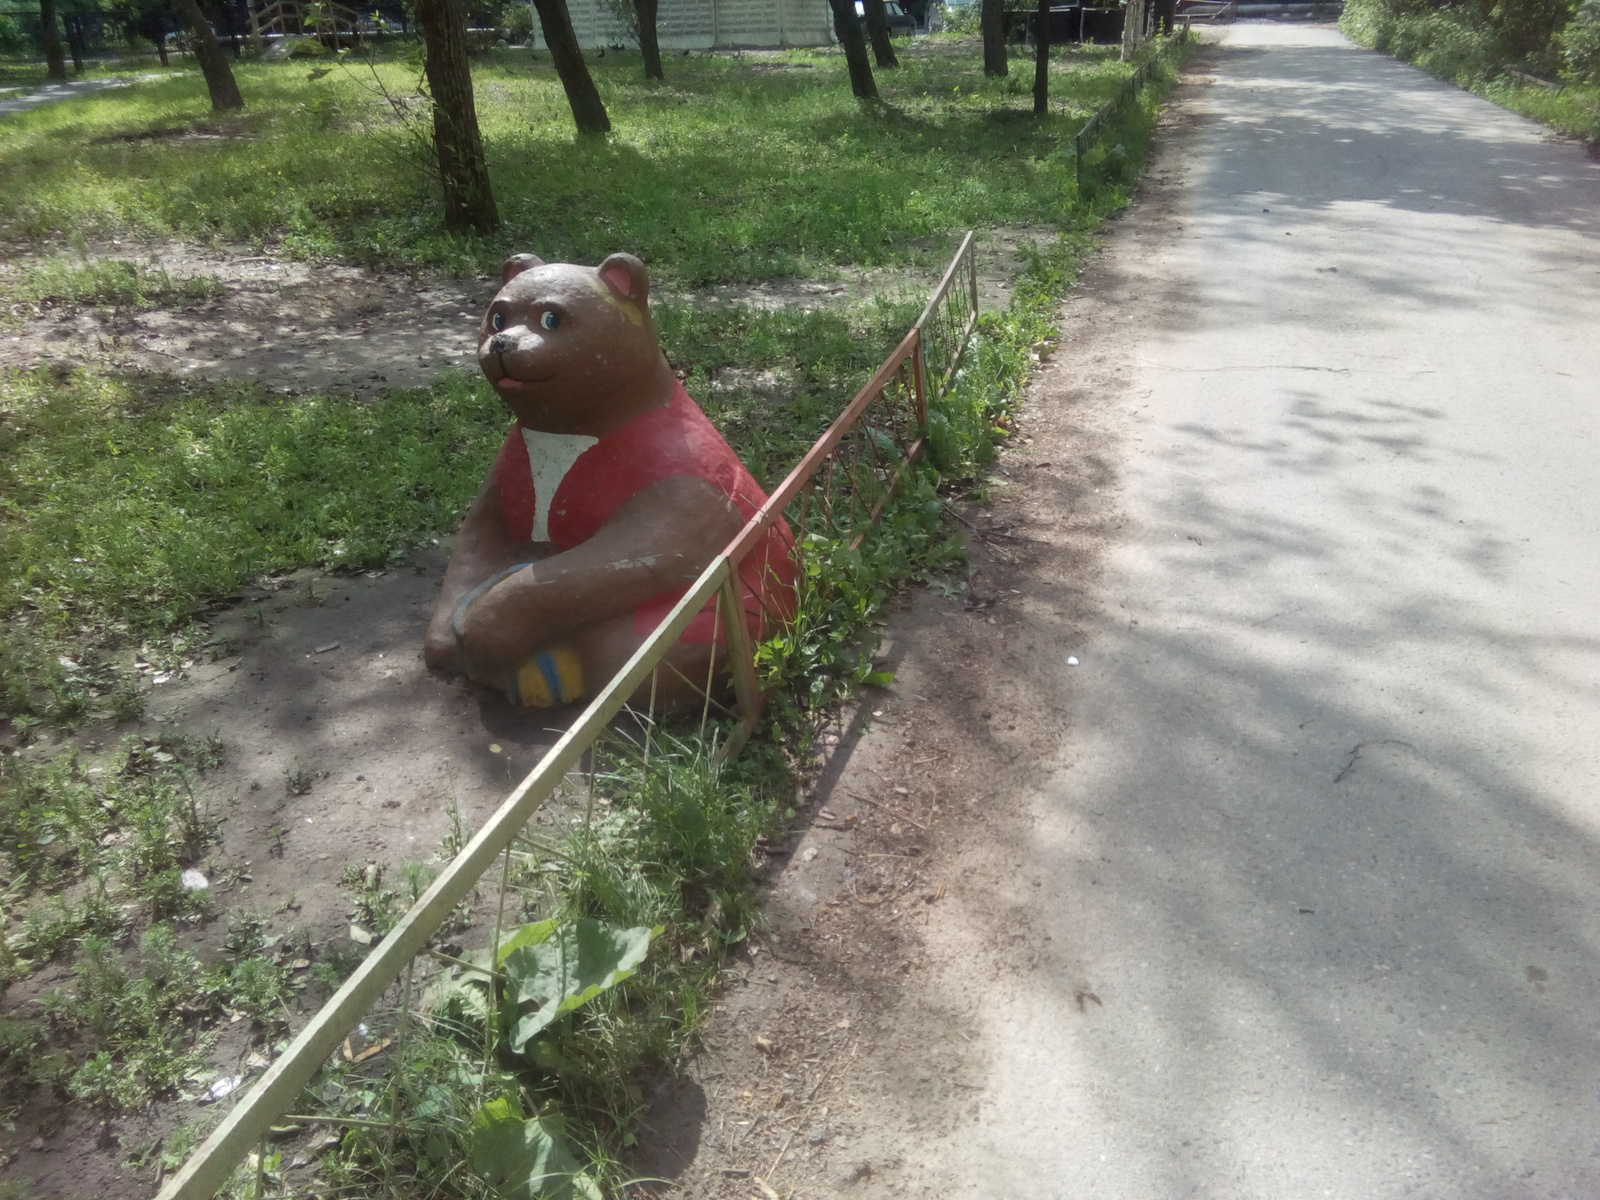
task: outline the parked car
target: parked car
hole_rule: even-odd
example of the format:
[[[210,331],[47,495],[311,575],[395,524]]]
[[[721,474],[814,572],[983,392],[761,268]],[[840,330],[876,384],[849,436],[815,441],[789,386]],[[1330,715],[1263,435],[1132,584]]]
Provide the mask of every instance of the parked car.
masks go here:
[[[891,36],[912,36],[916,30],[916,22],[899,0],[884,0],[888,28]],[[855,6],[857,15],[864,18],[865,12],[862,0],[856,0]]]

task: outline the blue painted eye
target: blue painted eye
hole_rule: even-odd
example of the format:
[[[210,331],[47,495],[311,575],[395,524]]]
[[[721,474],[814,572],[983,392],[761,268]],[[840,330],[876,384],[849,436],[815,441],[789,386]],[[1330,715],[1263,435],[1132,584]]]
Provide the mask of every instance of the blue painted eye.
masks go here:
[[[556,312],[548,310],[541,315],[540,323],[543,328],[547,330],[554,330],[560,325],[560,317]]]
[[[496,332],[504,331],[505,326],[505,321],[504,314],[500,312],[496,312],[491,315],[490,322],[491,328]]]

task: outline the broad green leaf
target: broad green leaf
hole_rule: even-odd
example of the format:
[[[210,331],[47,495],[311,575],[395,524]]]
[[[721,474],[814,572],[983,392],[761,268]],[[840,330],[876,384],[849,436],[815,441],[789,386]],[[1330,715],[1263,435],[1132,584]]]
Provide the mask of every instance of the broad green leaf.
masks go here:
[[[482,1106],[473,1116],[468,1155],[471,1164],[503,1200],[601,1200],[601,1192],[568,1148],[559,1121],[549,1117],[524,1120],[504,1097]]]
[[[496,966],[502,964],[511,952],[521,947],[538,945],[547,941],[555,931],[559,923],[556,919],[552,919],[524,925],[502,940],[496,955]]]
[[[510,1041],[513,1052],[521,1053],[531,1039],[562,1014],[583,1005],[603,991],[628,978],[647,953],[651,939],[661,930],[644,927],[620,929],[593,919],[581,919],[561,927],[555,935],[537,945],[521,945],[503,958],[507,1004],[517,1015],[512,1027]]]

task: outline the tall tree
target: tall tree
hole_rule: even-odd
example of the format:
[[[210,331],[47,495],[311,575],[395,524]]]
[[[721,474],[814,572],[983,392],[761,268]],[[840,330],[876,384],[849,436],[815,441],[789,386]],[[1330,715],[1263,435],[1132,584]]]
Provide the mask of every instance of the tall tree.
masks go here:
[[[862,0],[866,26],[870,39],[877,68],[898,67],[898,62],[890,37],[884,0]]]
[[[994,77],[1007,76],[1009,71],[1008,54],[1005,36],[1005,19],[1004,0],[982,0],[980,18],[983,49],[984,71],[986,76]]]
[[[47,62],[47,75],[52,80],[64,81],[67,77],[59,30],[55,0],[40,0],[41,38]]]
[[[611,129],[609,117],[589,72],[573,28],[566,0],[534,0],[544,38],[567,97],[578,132],[585,134],[602,134]]]
[[[187,29],[204,77],[214,111],[243,109],[244,103],[226,56],[199,5],[197,0],[175,0],[175,7],[179,17]]]
[[[855,12],[853,0],[829,0],[836,33],[844,50],[853,93],[857,98],[865,100],[878,100],[878,95],[862,29]]]
[[[658,0],[632,0],[638,28],[638,38],[643,59],[646,79],[664,80],[657,30]]]
[[[1035,115],[1042,116],[1048,114],[1049,76],[1049,67],[1051,44],[1050,13],[1051,0],[1037,0],[1035,39],[1035,76],[1033,88],[1033,111]]]
[[[415,16],[425,47],[424,67],[433,108],[434,145],[443,191],[446,228],[454,232],[490,233],[497,228],[498,218],[480,136],[466,44],[464,8],[454,0],[415,0]]]

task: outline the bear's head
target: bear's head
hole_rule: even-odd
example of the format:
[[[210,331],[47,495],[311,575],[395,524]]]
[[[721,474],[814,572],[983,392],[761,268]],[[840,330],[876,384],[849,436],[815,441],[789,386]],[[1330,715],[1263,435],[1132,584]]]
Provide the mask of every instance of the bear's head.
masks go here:
[[[505,261],[502,288],[491,303],[480,331],[477,357],[484,374],[524,426],[544,432],[601,436],[644,412],[670,402],[675,379],[659,347],[648,304],[648,276],[642,261],[629,254],[612,254],[597,268],[568,264],[548,264],[530,254],[519,254]]]

